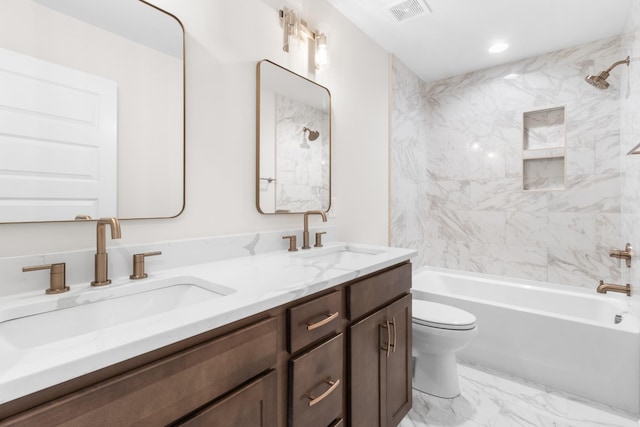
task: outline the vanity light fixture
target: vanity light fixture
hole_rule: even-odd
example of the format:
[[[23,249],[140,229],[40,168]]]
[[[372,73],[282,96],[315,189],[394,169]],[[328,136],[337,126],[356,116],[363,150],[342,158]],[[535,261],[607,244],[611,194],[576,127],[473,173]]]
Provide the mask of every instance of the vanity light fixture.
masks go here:
[[[289,52],[289,37],[293,35],[294,36],[298,34],[298,28],[299,24],[297,15],[294,11],[287,8],[284,8],[279,11],[280,20],[282,24],[283,28],[283,51]]]
[[[328,51],[327,38],[325,34],[319,32],[315,39],[315,68],[318,70],[322,70],[327,68],[329,63],[329,56]]]
[[[283,29],[283,51],[289,52],[290,37],[295,36],[301,39],[306,39],[314,42],[314,61],[316,70],[326,69],[329,62],[327,38],[326,34],[315,31],[311,31],[308,27],[306,21],[302,19],[292,10],[285,7],[278,12]]]

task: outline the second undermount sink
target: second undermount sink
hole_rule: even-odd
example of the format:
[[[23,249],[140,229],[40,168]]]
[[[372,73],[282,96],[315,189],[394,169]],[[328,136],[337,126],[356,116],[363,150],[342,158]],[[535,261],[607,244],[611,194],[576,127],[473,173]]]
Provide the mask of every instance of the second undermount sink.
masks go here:
[[[338,264],[340,265],[352,263],[358,263],[364,261],[369,261],[373,256],[381,254],[384,250],[355,245],[345,244],[327,247],[317,249],[313,248],[305,252],[294,255],[309,262],[318,263]]]
[[[231,288],[205,281],[196,277],[182,276],[127,284],[101,289],[92,289],[80,294],[58,298],[54,308],[46,300],[40,304],[34,304],[27,313],[0,323],[0,340],[16,348],[33,348],[89,333],[140,320],[229,295],[236,291]]]

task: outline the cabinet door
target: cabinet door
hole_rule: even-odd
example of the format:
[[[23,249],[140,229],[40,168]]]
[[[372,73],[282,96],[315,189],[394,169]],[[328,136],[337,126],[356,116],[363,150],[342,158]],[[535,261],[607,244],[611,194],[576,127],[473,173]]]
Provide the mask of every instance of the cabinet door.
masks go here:
[[[380,404],[381,366],[386,353],[380,346],[381,337],[387,337],[386,330],[383,334],[381,325],[385,324],[385,314],[384,309],[378,311],[356,323],[349,328],[349,355],[348,359],[350,376],[349,381],[349,425],[353,427],[381,427],[380,418],[381,409]]]
[[[385,311],[386,319],[389,323],[391,342],[389,357],[385,357],[382,367],[384,372],[382,376],[387,384],[381,388],[381,401],[387,403],[385,408],[386,414],[381,418],[386,421],[386,426],[397,426],[412,406],[411,337],[411,295],[408,295],[387,307]],[[383,346],[387,338],[382,336]]]
[[[349,418],[351,427],[387,427],[396,426],[410,409],[412,403],[411,396],[411,295],[407,295],[401,299],[377,311],[353,325],[349,329],[349,366],[350,378],[349,397],[350,407]]]
[[[175,425],[183,427],[196,427],[200,426],[207,427],[268,427],[275,426],[277,421],[276,402],[276,371],[271,372],[255,380],[197,413],[187,420]]]

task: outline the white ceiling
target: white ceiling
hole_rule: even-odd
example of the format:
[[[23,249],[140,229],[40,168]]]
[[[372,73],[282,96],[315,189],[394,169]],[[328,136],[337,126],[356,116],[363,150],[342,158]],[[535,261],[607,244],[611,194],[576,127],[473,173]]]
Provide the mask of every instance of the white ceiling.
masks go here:
[[[522,59],[576,45],[617,35],[623,31],[631,5],[634,0],[426,0],[431,12],[399,22],[388,9],[407,0],[327,0],[337,9],[383,48],[397,57],[425,81],[432,81]],[[487,48],[499,41],[508,43],[510,47],[506,51],[496,54],[489,53]]]

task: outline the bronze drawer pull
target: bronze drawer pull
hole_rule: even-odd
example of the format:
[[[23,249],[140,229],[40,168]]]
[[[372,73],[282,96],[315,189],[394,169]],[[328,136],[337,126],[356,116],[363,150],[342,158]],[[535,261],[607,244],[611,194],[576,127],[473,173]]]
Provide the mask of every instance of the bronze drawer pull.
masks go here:
[[[307,398],[310,399],[309,403],[309,407],[311,407],[315,405],[324,399],[334,391],[340,384],[340,380],[338,379],[334,381],[330,380],[325,380],[326,383],[330,385],[330,388],[329,388],[323,393],[319,396],[318,397],[314,397],[310,395],[306,395]]]
[[[326,318],[318,322],[314,323],[307,323],[307,330],[310,331],[323,326],[327,324],[338,317],[340,312],[336,312],[332,314],[325,313],[324,316],[328,316]]]

